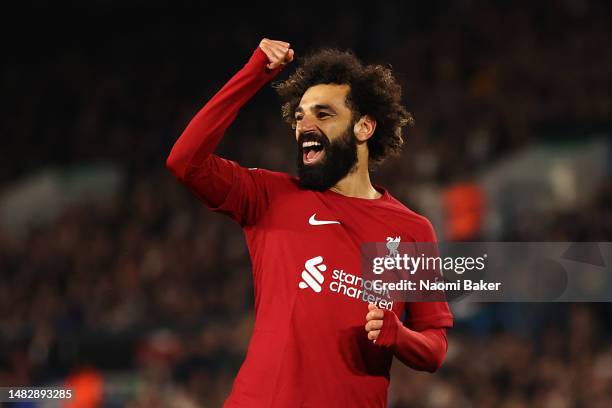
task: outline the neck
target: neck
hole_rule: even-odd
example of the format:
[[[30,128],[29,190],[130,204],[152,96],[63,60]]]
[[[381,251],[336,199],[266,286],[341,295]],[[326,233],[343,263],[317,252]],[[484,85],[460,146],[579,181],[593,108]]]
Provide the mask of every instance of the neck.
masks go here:
[[[367,157],[363,161],[361,157],[358,157],[358,161],[355,168],[351,172],[332,187],[330,189],[333,191],[346,196],[359,198],[372,199],[376,199],[381,197],[381,194],[371,184],[367,162]]]

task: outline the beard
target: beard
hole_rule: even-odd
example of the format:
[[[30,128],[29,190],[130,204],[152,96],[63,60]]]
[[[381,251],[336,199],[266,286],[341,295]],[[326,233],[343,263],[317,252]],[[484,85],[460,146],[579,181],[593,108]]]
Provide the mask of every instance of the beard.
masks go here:
[[[332,142],[329,139],[324,133],[311,132],[302,134],[298,137],[297,164],[299,180],[300,188],[322,191],[328,190],[356,168],[357,158],[357,143],[355,137],[352,122],[342,135]],[[305,164],[303,143],[309,141],[313,141],[321,143],[321,149],[324,155],[319,161],[312,164]]]

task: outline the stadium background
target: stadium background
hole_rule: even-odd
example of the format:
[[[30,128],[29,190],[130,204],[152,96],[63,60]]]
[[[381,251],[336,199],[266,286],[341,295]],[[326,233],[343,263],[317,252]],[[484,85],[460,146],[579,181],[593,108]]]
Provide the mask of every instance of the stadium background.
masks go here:
[[[252,328],[252,290],[248,256],[240,229],[225,217],[207,212],[163,167],[172,144],[192,116],[248,58],[262,36],[290,41],[298,57],[319,46],[350,48],[364,61],[390,64],[404,86],[405,102],[417,122],[408,135],[402,157],[389,160],[373,176],[412,209],[429,216],[443,240],[548,241],[608,241],[612,235],[611,134],[612,126],[612,11],[609,2],[584,0],[532,1],[467,1],[267,4],[249,6],[180,2],[171,6],[101,1],[68,9],[30,4],[3,16],[0,82],[2,165],[0,176],[0,386],[68,384],[81,390],[79,407],[220,407],[242,360]],[[446,364],[435,376],[410,371],[396,362],[393,368],[389,407],[605,407],[612,401],[611,311],[609,304],[476,304],[456,310],[456,328],[450,332]],[[246,165],[293,172],[295,152],[291,131],[281,120],[278,99],[268,86],[242,111],[217,152]]]

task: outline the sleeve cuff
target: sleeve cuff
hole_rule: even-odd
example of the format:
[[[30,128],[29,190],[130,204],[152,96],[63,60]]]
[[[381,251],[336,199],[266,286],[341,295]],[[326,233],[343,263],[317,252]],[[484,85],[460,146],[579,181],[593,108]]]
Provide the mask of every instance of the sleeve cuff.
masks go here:
[[[253,64],[263,71],[264,74],[270,77],[274,77],[281,71],[282,71],[285,65],[281,65],[273,70],[268,69],[266,66],[269,62],[268,58],[262,49],[258,46],[254,51],[249,61],[249,64]]]
[[[380,332],[375,344],[385,347],[390,347],[395,345],[397,336],[398,326],[401,323],[397,316],[393,311],[384,309],[383,325]]]

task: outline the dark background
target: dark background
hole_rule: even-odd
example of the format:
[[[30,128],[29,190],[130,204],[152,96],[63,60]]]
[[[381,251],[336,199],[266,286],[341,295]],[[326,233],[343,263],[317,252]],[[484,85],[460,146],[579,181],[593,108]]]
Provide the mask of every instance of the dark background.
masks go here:
[[[299,2],[243,6],[235,3],[182,2],[161,6],[145,2],[96,1],[83,5],[22,3],[18,9],[2,12],[0,90],[2,156],[0,182],[0,306],[0,385],[85,384],[93,397],[79,406],[185,407],[222,405],[246,350],[253,318],[249,259],[240,229],[222,216],[209,213],[165,170],[164,161],[174,141],[198,109],[245,63],[262,37],[290,41],[298,58],[322,45],[352,49],[364,62],[390,65],[403,86],[405,104],[415,117],[417,125],[407,133],[403,156],[386,161],[372,176],[408,206],[434,219],[440,239],[519,241],[608,241],[612,235],[610,161],[604,159],[605,175],[579,178],[577,182],[591,185],[592,195],[563,205],[550,198],[543,210],[515,210],[493,237],[483,233],[489,226],[487,217],[478,218],[476,229],[459,237],[449,231],[448,211],[433,211],[424,199],[424,191],[436,190],[441,203],[453,186],[476,186],[490,168],[542,145],[562,146],[570,153],[591,140],[609,140],[612,124],[612,9],[606,1],[568,0],[563,1]],[[456,311],[456,328],[449,333],[449,352],[444,367],[434,376],[413,372],[395,362],[390,397],[390,407],[605,407],[612,401],[612,358],[609,304],[473,304]],[[295,154],[291,129],[281,121],[279,100],[267,86],[243,110],[220,146],[219,153],[244,165],[293,172]],[[42,220],[37,209],[15,230],[6,202],[19,186],[59,174],[62,181],[79,179],[98,194],[77,199],[34,202],[42,209],[55,209]],[[111,190],[101,189],[85,169],[100,165],[113,169],[121,180]],[[537,202],[536,195],[523,194],[518,201]],[[32,206],[32,196],[24,196],[22,208]]]

